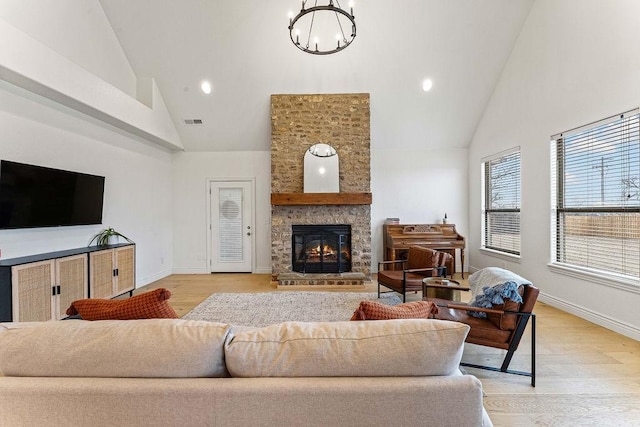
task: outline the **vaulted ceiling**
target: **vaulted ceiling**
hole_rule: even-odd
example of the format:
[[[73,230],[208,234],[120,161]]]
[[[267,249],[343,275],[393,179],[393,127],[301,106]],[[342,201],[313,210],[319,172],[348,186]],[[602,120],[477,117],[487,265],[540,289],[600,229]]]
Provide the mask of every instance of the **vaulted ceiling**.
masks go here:
[[[295,48],[289,38],[287,13],[301,9],[299,0],[187,0],[100,0],[103,8],[137,77],[153,77],[158,85],[186,151],[270,150],[270,94],[351,93],[371,93],[371,144],[373,149],[423,149],[467,147],[523,25],[533,0],[356,0],[354,8],[358,32],[354,43],[342,52],[325,56],[310,55]],[[204,95],[199,87],[203,80],[212,81],[213,93]],[[422,81],[427,78],[434,82],[431,92],[422,92]],[[203,119],[202,126],[184,125],[184,119]]]

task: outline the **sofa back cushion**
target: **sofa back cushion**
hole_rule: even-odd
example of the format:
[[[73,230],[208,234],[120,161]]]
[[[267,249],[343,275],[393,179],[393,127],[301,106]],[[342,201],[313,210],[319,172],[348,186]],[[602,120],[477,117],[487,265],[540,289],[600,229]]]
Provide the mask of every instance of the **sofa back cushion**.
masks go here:
[[[233,377],[274,377],[407,376],[451,375],[457,371],[462,354],[464,341],[469,330],[468,326],[460,323],[425,319],[403,319],[360,322],[287,322],[240,333],[230,338],[225,346],[227,368]]]
[[[146,319],[142,320],[108,320],[91,322],[79,320],[18,324],[13,328],[0,330],[0,372],[7,376],[52,377],[179,378],[184,377],[228,377],[224,361],[224,342],[230,329],[229,325],[210,322],[174,319]]]

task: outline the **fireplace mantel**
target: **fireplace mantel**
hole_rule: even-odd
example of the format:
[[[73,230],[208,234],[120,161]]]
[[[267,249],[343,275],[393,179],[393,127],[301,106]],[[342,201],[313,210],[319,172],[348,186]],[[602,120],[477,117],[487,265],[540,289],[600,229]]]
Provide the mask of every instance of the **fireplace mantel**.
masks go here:
[[[279,206],[294,205],[372,205],[372,193],[271,193],[271,204]]]

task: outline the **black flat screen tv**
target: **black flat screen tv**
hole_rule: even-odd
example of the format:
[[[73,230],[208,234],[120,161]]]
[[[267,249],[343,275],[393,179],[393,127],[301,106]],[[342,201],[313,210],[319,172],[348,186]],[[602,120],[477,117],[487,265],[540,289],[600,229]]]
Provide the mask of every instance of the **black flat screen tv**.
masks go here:
[[[105,177],[1,160],[0,165],[0,229],[30,228],[98,224],[102,222],[103,201]]]

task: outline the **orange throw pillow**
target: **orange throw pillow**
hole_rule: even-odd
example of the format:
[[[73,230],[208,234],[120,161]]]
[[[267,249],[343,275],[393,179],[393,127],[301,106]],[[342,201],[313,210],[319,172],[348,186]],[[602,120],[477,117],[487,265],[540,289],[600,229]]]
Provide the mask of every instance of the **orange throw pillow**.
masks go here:
[[[87,299],[77,300],[73,302],[66,312],[69,315],[79,315],[84,320],[123,320],[138,319],[161,318],[178,318],[178,315],[167,301],[171,295],[170,291],[164,288],[160,288],[130,298],[121,300],[101,299]]]
[[[438,312],[438,307],[433,303],[429,301],[420,301],[407,303],[391,306],[372,301],[362,301],[350,320],[379,320],[402,319],[427,318],[433,318]]]

